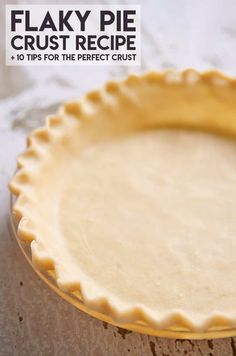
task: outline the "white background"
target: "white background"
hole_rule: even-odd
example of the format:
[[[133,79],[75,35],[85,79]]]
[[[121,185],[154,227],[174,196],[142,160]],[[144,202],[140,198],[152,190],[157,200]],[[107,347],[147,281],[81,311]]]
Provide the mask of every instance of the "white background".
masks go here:
[[[186,355],[227,356],[236,355],[236,338],[210,341],[185,341],[161,339],[132,333],[125,333],[114,327],[106,325],[80,312],[56,295],[40,281],[23,257],[13,237],[8,230],[9,194],[6,187],[9,179],[15,168],[15,156],[25,148],[25,137],[32,128],[42,125],[46,114],[55,112],[59,104],[64,100],[78,97],[88,90],[101,86],[104,81],[114,78],[122,78],[132,71],[141,72],[152,69],[195,67],[202,70],[216,67],[236,76],[236,0],[183,0],[175,1],[170,0],[146,1],[141,0],[142,24],[142,65],[138,67],[22,67],[4,67],[4,31],[1,31],[0,139],[0,306],[0,355],[47,355],[67,356],[79,355],[106,356],[121,355],[142,355],[146,356],[167,355]],[[4,2],[1,0],[1,24],[4,25]],[[30,3],[40,3],[34,0]],[[21,3],[30,2],[25,0]]]
[[[127,5],[118,5],[114,6],[102,5],[36,5],[28,5],[24,6],[20,5],[8,5],[6,8],[6,65],[24,65],[28,64],[33,65],[70,65],[70,61],[63,61],[62,53],[74,54],[77,59],[77,54],[100,54],[104,53],[109,54],[109,59],[103,64],[130,64],[125,61],[118,62],[112,59],[112,54],[136,54],[135,60],[129,62],[132,64],[140,64],[139,54],[140,38],[140,25],[139,21],[140,15],[139,7],[134,5],[131,7]],[[76,50],[76,35],[82,35],[86,38],[90,35],[95,35],[98,37],[105,35],[111,37],[111,35],[116,36],[123,36],[126,38],[130,35],[135,35],[134,44],[137,50],[131,50],[127,51],[125,45],[116,50],[102,50],[97,47],[96,51],[94,50]],[[44,46],[44,39],[46,35],[51,36],[56,36],[65,35],[69,36],[66,41],[66,50],[62,50],[62,40],[57,40],[59,46],[57,50],[52,50],[48,48],[44,50],[40,50],[34,45],[35,50],[29,49],[15,50],[11,45],[11,39],[18,35],[23,37],[30,36],[40,36],[40,44]],[[134,22],[128,27],[135,27],[136,31],[134,32],[123,31],[123,27],[120,32],[116,30],[116,20],[111,24],[105,26],[105,31],[100,31],[100,14],[102,10],[107,10],[112,11],[116,18],[117,11],[121,11],[121,25],[123,22],[123,12],[126,10],[135,10],[137,14],[128,16]],[[25,26],[25,17],[24,15],[26,10],[29,12],[29,20],[30,26],[40,27],[48,11],[58,31],[46,29],[43,31],[26,31]],[[68,20],[68,22],[74,31],[69,31],[65,25],[63,33],[58,30],[59,22],[59,9],[65,14],[69,11],[73,11]],[[37,60],[32,61],[28,59],[27,54],[41,54],[44,59],[44,54],[49,54],[54,55],[55,53],[59,55],[59,60],[50,61],[46,58],[41,61]],[[16,19],[22,21],[15,25],[16,31],[11,31],[11,10],[19,10],[24,11],[24,14],[15,16]],[[74,11],[78,10],[84,17],[85,11],[90,11],[85,23],[85,32],[80,31],[80,23]],[[24,46],[24,40],[18,38],[15,42],[16,46]],[[83,65],[82,61],[75,60],[71,65]],[[25,58],[21,61],[17,60],[17,54],[22,54]],[[101,45],[110,46],[108,40],[103,40]],[[101,61],[96,62],[91,60],[86,62],[100,65]],[[85,45],[87,49],[87,40]]]

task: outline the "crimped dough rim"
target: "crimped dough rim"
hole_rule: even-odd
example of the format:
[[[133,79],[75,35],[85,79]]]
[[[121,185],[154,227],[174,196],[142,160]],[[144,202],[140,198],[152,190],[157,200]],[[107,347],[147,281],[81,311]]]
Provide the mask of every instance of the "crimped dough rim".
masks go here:
[[[9,184],[9,189],[17,197],[13,208],[13,212],[18,222],[18,235],[20,239],[31,243],[32,260],[36,267],[43,270],[55,270],[56,280],[59,287],[67,292],[78,291],[84,303],[90,308],[110,316],[117,323],[143,322],[148,325],[155,328],[166,329],[174,327],[184,328],[196,332],[203,332],[216,327],[231,328],[236,327],[236,315],[227,314],[223,312],[216,312],[201,318],[192,319],[184,311],[178,310],[171,311],[157,320],[144,305],[136,305],[130,310],[121,310],[112,299],[108,299],[105,295],[92,295],[83,288],[83,281],[79,280],[70,284],[63,283],[63,279],[58,261],[53,260],[47,252],[38,247],[37,232],[32,221],[27,216],[27,212],[34,203],[27,190],[31,184],[29,167],[32,163],[37,165],[44,156],[46,151],[42,152],[41,147],[47,148],[61,133],[61,128],[67,125],[76,125],[91,122],[96,117],[97,111],[107,110],[108,105],[111,116],[114,103],[120,105],[140,107],[142,104],[136,94],[134,89],[140,86],[149,87],[155,87],[162,91],[167,96],[174,91],[179,92],[183,89],[185,94],[189,92],[191,102],[186,107],[181,104],[177,111],[186,110],[183,121],[178,117],[169,119],[163,118],[163,122],[158,123],[160,127],[187,127],[209,131],[213,131],[234,136],[236,135],[236,122],[234,118],[236,114],[236,80],[216,71],[199,73],[191,68],[180,73],[172,70],[161,73],[153,72],[141,76],[131,75],[125,80],[120,82],[112,81],[107,83],[103,89],[90,92],[79,101],[68,102],[61,107],[58,114],[47,117],[46,126],[33,131],[28,138],[26,151],[17,158],[17,172]],[[199,88],[201,95],[205,96],[207,104],[209,92],[211,96],[210,100],[210,108],[206,121],[206,107],[201,108],[201,96],[197,97]],[[190,121],[185,121],[193,104],[199,109],[192,116]],[[217,103],[218,118],[211,116],[215,113],[214,103]],[[220,121],[220,114],[224,112],[224,121]],[[195,102],[191,103],[192,97]],[[165,104],[163,109],[165,113]]]

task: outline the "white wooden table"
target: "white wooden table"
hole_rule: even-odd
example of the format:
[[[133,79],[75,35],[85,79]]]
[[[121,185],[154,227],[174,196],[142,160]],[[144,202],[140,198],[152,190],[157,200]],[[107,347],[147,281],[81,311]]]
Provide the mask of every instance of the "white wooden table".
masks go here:
[[[168,0],[149,1],[142,1],[142,65],[138,67],[117,67],[113,66],[91,67],[5,67],[4,62],[3,38],[1,38],[0,133],[0,282],[0,355],[40,355],[44,356],[51,355],[92,355],[96,356],[103,355],[148,355],[153,356],[166,355],[212,355],[225,356],[236,355],[236,337],[219,340],[187,341],[162,339],[125,331],[98,321],[77,310],[59,297],[39,279],[24,258],[8,227],[9,205],[9,193],[7,189],[7,183],[15,168],[15,156],[25,148],[25,137],[30,130],[43,124],[45,115],[54,112],[63,100],[78,97],[89,89],[101,86],[104,81],[114,78],[122,78],[130,72],[141,72],[152,69],[195,67],[201,70],[216,67],[236,76],[236,1],[197,1],[185,0],[175,1]],[[2,0],[1,5],[1,24],[3,24],[4,10]],[[21,3],[30,3],[30,1],[25,0]],[[31,3],[41,3],[38,1],[31,1]]]

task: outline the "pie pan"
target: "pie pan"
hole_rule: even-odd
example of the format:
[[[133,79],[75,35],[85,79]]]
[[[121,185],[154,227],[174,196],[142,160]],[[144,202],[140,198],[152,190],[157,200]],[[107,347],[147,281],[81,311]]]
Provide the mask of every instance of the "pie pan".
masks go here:
[[[82,166],[82,157],[77,164],[77,155],[88,138],[95,148],[91,155],[96,157],[100,137],[104,140],[111,137],[118,138],[148,129],[162,129],[156,131],[179,129],[188,130],[192,132],[203,131],[202,144],[206,135],[220,136],[220,140],[233,141],[236,134],[235,116],[236,110],[236,82],[215,71],[200,74],[193,70],[187,70],[181,73],[170,71],[163,73],[149,73],[143,76],[129,76],[124,82],[109,82],[103,90],[89,93],[80,101],[66,103],[57,115],[47,118],[47,126],[32,133],[29,138],[27,151],[18,158],[18,170],[10,183],[10,189],[17,198],[12,207],[12,226],[17,239],[25,255],[41,278],[63,297],[78,308],[99,319],[127,329],[158,336],[177,338],[215,338],[235,335],[236,318],[230,296],[234,291],[232,284],[227,295],[223,286],[219,286],[218,274],[214,270],[213,277],[217,277],[215,282],[208,270],[212,264],[215,268],[214,254],[205,254],[204,261],[208,258],[210,262],[199,281],[200,296],[195,299],[200,302],[205,313],[207,309],[201,299],[201,294],[208,300],[207,289],[211,298],[219,291],[220,304],[229,299],[230,309],[217,309],[217,300],[210,300],[214,308],[206,315],[190,310],[192,303],[185,295],[195,296],[183,288],[184,302],[181,302],[182,293],[176,294],[183,309],[173,308],[168,313],[164,310],[152,310],[144,304],[145,298],[152,303],[155,298],[137,285],[133,271],[125,271],[132,286],[130,293],[122,290],[128,286],[121,281],[114,283],[115,274],[109,275],[109,268],[114,269],[111,261],[104,255],[104,260],[109,266],[108,270],[99,259],[103,269],[91,273],[97,277],[91,283],[90,264],[93,265],[93,252],[89,244],[93,243],[99,256],[100,246],[104,254],[104,245],[108,253],[123,246],[104,239],[100,233],[99,238],[106,242],[102,246],[91,240],[87,241],[87,230],[84,238],[84,229],[80,230],[79,238],[83,240],[77,249],[74,231],[70,226],[77,225],[77,208],[81,217],[93,223],[94,215],[83,217],[86,204],[81,207],[73,195],[74,189],[77,195],[77,180],[87,193],[91,191],[96,193],[91,182],[92,172],[89,165]],[[127,161],[130,152],[139,160],[136,143],[145,143],[144,153],[153,134],[143,141],[136,138],[132,141],[133,150],[124,142],[117,152],[127,152]],[[67,157],[76,158],[76,166],[82,167],[72,183],[66,181]],[[52,203],[57,197],[57,188],[61,183],[60,190],[72,186],[73,190],[63,191],[63,200],[58,211],[56,203],[49,209],[47,203],[48,193],[53,195]],[[58,218],[58,212],[63,223],[60,227],[58,245],[54,239],[53,217]],[[57,162],[64,159],[65,169],[60,173],[56,162],[52,178],[48,176],[53,159]],[[222,151],[234,159],[234,143],[227,145],[224,141]],[[77,276],[74,264],[79,263],[81,269],[82,259],[89,272],[84,278],[84,270]],[[67,252],[60,252],[67,244],[63,237],[71,235],[68,249],[71,255],[72,262],[68,260]],[[140,291],[140,303],[135,299],[134,306],[130,307],[130,295],[137,296],[136,290]],[[169,288],[168,294],[164,294],[164,304],[172,300],[175,293]],[[144,280],[152,291],[154,287],[147,281],[154,276],[149,268]],[[71,134],[79,132],[79,143],[65,135],[66,129]],[[197,262],[203,262],[196,252],[186,250],[194,255],[188,256],[186,260],[197,258]],[[119,278],[119,271],[127,267],[120,254],[121,265],[115,266]],[[133,263],[141,275],[136,257],[131,254],[128,259]],[[108,291],[99,285],[100,281],[106,283],[109,278]],[[114,146],[100,146],[103,154]],[[139,250],[135,250],[138,256],[146,248],[143,242]],[[198,286],[186,279],[188,285],[196,291]],[[107,176],[113,161],[108,156]],[[127,302],[119,299],[121,295],[128,293]],[[219,166],[214,163],[214,150],[212,150],[213,171]],[[217,262],[222,266],[226,265],[221,255]],[[188,276],[197,277],[186,266]],[[212,297],[211,285],[206,285],[205,280],[212,281],[213,289]],[[167,250],[174,259],[175,253],[172,248]],[[234,262],[233,258],[226,267],[231,269]],[[45,229],[39,230],[39,222],[45,225]],[[118,289],[121,294],[117,296],[112,293]],[[100,182],[102,172],[95,178]],[[172,133],[167,132],[167,139],[171,138]],[[196,135],[191,133],[194,145]],[[86,163],[92,153],[86,154]],[[88,175],[84,177],[85,166],[88,171]],[[41,188],[41,183],[46,185],[48,189]],[[177,142],[182,142],[182,132]],[[229,177],[230,185],[235,176]],[[52,151],[48,155],[48,147],[52,147]],[[39,193],[35,192],[34,186],[38,187]],[[90,200],[96,202],[92,193]],[[234,187],[229,199],[234,196]],[[230,241],[233,250],[234,240]],[[111,254],[115,262],[117,257]],[[215,139],[210,138],[215,146]],[[215,254],[219,253],[216,245]],[[42,160],[44,165],[39,169]],[[34,207],[41,204],[38,210]],[[112,212],[109,216],[112,222]],[[86,223],[85,227],[92,228]],[[94,235],[98,233],[92,229]],[[90,184],[87,189],[87,180]],[[179,305],[177,300],[174,305]],[[222,183],[217,180],[216,184]]]
[[[12,233],[16,239],[23,254],[33,269],[43,282],[66,301],[80,310],[97,319],[112,325],[117,326],[132,331],[155,336],[176,339],[210,339],[231,337],[236,335],[236,329],[225,327],[227,328],[214,327],[206,332],[192,332],[187,329],[176,327],[165,329],[159,329],[153,328],[141,322],[122,324],[117,323],[109,316],[95,311],[87,307],[83,302],[78,294],[74,292],[69,293],[61,290],[57,285],[54,271],[43,271],[38,269],[33,265],[32,260],[30,246],[19,238],[17,234],[17,223],[11,210],[10,215],[10,221]],[[13,202],[14,198],[11,194],[11,208],[13,207]]]

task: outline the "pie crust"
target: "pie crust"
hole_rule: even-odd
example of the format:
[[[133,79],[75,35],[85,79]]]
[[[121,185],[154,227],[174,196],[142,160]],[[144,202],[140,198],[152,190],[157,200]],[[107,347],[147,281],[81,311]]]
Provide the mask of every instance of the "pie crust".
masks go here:
[[[161,74],[153,72],[142,76],[132,75],[122,82],[108,82],[102,90],[90,92],[82,100],[65,103],[56,115],[48,117],[45,127],[33,131],[29,137],[27,150],[17,158],[18,170],[9,185],[11,191],[16,197],[13,212],[18,222],[18,237],[31,244],[32,260],[38,269],[55,270],[57,285],[66,292],[78,291],[84,303],[90,308],[110,316],[117,323],[143,322],[155,328],[181,327],[193,331],[203,332],[215,327],[236,327],[236,221],[234,217],[236,198],[236,81],[216,72],[198,73],[192,69],[183,72],[167,71]]]

